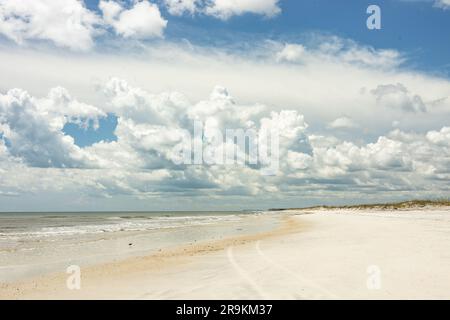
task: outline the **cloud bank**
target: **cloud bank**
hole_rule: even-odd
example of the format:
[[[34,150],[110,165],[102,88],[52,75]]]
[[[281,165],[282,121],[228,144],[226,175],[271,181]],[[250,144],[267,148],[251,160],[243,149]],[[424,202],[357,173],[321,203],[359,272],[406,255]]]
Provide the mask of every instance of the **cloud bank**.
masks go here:
[[[140,199],[172,197],[219,197],[229,196],[262,198],[275,194],[282,198],[295,194],[307,194],[317,196],[331,192],[335,194],[405,192],[420,194],[448,192],[450,175],[450,127],[446,126],[423,133],[407,132],[396,129],[370,143],[362,144],[340,139],[332,135],[317,134],[310,131],[306,118],[297,110],[274,111],[267,105],[255,103],[245,104],[237,102],[224,87],[215,87],[207,99],[192,103],[180,92],[151,93],[140,88],[131,86],[123,79],[113,78],[101,87],[108,104],[98,107],[76,101],[64,88],[53,88],[45,98],[35,97],[20,89],[13,89],[0,95],[0,190],[2,194],[55,193],[68,190],[91,197],[131,196]],[[278,128],[280,135],[280,167],[277,176],[260,175],[259,168],[249,165],[176,165],[176,153],[184,133],[191,132],[193,119],[205,124],[204,141],[209,144],[208,127],[215,126],[224,131],[231,128],[258,128],[265,126]],[[114,132],[118,141],[108,142],[103,141],[82,148],[75,145],[73,138],[63,133],[63,125],[72,121],[82,127],[96,122],[108,114],[114,114],[119,120]],[[248,152],[235,145],[243,156]]]

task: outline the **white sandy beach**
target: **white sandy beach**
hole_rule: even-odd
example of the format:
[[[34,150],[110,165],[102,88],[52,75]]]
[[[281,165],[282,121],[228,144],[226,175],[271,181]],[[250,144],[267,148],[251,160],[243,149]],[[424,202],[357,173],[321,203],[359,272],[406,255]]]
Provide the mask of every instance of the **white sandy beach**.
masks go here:
[[[81,290],[69,290],[66,286],[67,273],[52,274],[10,283],[3,283],[0,288],[0,299],[351,299],[450,299],[450,210],[446,208],[401,211],[339,210],[291,211],[278,212],[283,223],[277,230],[179,246],[146,256],[133,257],[118,261],[82,268]]]

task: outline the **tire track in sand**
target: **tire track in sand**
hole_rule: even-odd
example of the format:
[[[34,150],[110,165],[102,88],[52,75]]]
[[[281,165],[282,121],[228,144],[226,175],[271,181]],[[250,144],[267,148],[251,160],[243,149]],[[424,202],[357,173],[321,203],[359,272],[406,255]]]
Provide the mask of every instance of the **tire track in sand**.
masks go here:
[[[229,246],[227,250],[227,256],[230,263],[235,270],[248,285],[263,299],[269,299],[267,294],[257,283],[250,275],[250,274],[243,269],[236,261],[234,257],[233,250],[233,246]]]
[[[303,293],[299,296],[305,296],[305,299],[338,299],[338,296],[314,282],[301,276],[298,272],[295,272],[288,268],[280,264],[267,256],[262,250],[260,245],[262,240],[258,240],[255,245],[256,251],[260,257],[275,268],[283,272],[283,274],[287,274],[298,282],[303,288],[308,289],[314,293],[311,294]]]
[[[295,280],[304,292],[295,292],[295,296],[304,299],[337,299],[338,297],[334,294],[316,283],[301,276],[299,274],[280,264],[269,257],[262,251],[260,244],[262,240],[258,240],[255,245],[255,249],[257,254],[270,268],[280,270],[282,275],[289,276],[287,284]],[[269,295],[258,283],[251,275],[251,272],[248,271],[236,262],[233,251],[233,245],[227,248],[227,256],[230,263],[233,268],[248,285],[263,299],[268,299]]]

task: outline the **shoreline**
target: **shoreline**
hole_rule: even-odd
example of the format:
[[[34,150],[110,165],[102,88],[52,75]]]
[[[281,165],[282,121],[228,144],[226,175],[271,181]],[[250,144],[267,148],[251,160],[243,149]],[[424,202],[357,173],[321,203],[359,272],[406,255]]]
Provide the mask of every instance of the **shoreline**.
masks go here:
[[[158,251],[147,255],[139,255],[109,262],[90,265],[82,268],[83,282],[94,282],[99,278],[120,276],[124,273],[137,273],[150,270],[157,271],[165,267],[170,267],[170,263],[176,262],[179,266],[185,263],[190,257],[206,255],[212,253],[223,250],[231,246],[240,246],[263,239],[284,235],[304,227],[301,223],[292,219],[290,215],[284,215],[277,218],[281,220],[279,226],[272,230],[243,235],[231,236],[227,238],[216,240],[209,240],[170,247]],[[60,290],[67,294],[69,299],[73,296],[77,296],[78,291],[68,291],[65,287],[66,281],[68,274],[59,272],[57,273],[50,273],[6,283],[0,283],[0,299],[39,299],[46,296],[49,298],[61,297],[60,293],[53,295],[47,291]],[[263,214],[257,220],[265,218]]]
[[[60,273],[0,287],[0,299],[332,299],[450,299],[450,289],[450,209],[446,207],[432,210],[425,209],[401,211],[389,210],[293,210],[277,213],[283,224],[273,230],[200,243],[185,245],[146,256],[128,258],[121,261],[82,268],[81,290],[68,290],[66,286],[67,274]],[[260,218],[252,221],[257,224]]]
[[[45,215],[21,217],[0,217],[0,282],[11,282],[54,272],[62,272],[70,265],[78,265],[82,267],[89,265],[95,265],[137,256],[148,255],[162,249],[170,248],[189,243],[225,238],[236,235],[244,235],[273,229],[278,223],[277,215],[261,213],[251,214],[242,214],[235,212],[216,212],[207,214],[178,212],[168,215],[157,212],[149,212],[137,214],[84,214],[68,216],[64,215]],[[260,223],[254,223],[255,218]]]

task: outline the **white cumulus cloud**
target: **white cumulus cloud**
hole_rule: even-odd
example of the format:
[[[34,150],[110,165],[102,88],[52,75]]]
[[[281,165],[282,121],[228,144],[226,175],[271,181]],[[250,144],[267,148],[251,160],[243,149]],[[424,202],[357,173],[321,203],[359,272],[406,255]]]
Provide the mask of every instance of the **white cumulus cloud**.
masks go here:
[[[325,136],[313,133],[300,111],[284,109],[276,111],[263,104],[242,104],[232,97],[225,87],[216,86],[207,99],[192,103],[182,93],[174,92],[151,93],[117,78],[112,78],[104,85],[103,92],[106,97],[106,104],[100,108],[77,101],[63,88],[53,88],[47,97],[37,98],[20,89],[13,89],[0,96],[0,192],[19,195],[25,192],[46,192],[50,193],[73,192],[91,197],[111,197],[125,195],[140,199],[177,196],[218,198],[236,196],[263,199],[271,196],[274,191],[279,198],[307,193],[312,196],[331,195],[402,193],[426,194],[446,192],[450,175],[450,129],[446,127],[422,133],[406,132],[396,129],[368,143],[358,143],[337,139],[332,132]],[[261,175],[261,166],[247,163],[228,165],[211,165],[204,162],[196,166],[177,162],[177,150],[184,147],[184,135],[193,133],[193,121],[199,121],[204,125],[203,140],[204,156],[217,155],[219,150],[236,150],[237,159],[245,159],[248,150],[234,141],[224,139],[217,142],[212,132],[217,129],[225,133],[227,129],[277,130],[279,143],[279,168],[276,176]],[[118,141],[102,141],[83,148],[75,145],[73,139],[62,132],[63,125],[71,121],[83,123],[82,119],[97,119],[111,112],[119,119],[114,133]]]
[[[58,46],[65,47],[76,50],[89,50],[94,44],[94,37],[98,31],[97,26],[102,23],[100,18],[93,12],[87,9],[82,1],[78,0],[60,0],[56,1],[50,0],[0,0],[0,33],[10,39],[20,44],[22,44],[29,40],[42,40],[54,42]]]
[[[53,88],[46,98],[35,98],[25,91],[20,89],[13,89],[4,94],[0,94],[0,135],[8,142],[8,152],[13,156],[21,159],[30,166],[41,167],[84,167],[87,163],[87,155],[82,149],[75,145],[72,137],[65,135],[62,131],[65,124],[71,122],[86,126],[86,121],[92,120],[97,123],[99,117],[107,116],[104,112],[95,107],[73,100],[64,88]]]
[[[113,1],[107,1],[101,0],[98,7],[102,10],[105,21],[107,23],[113,27],[116,33],[126,38],[146,39],[148,38],[163,37],[164,30],[167,25],[167,21],[163,18],[157,5],[145,0],[141,1],[137,1],[128,9],[123,7],[119,2]]]

